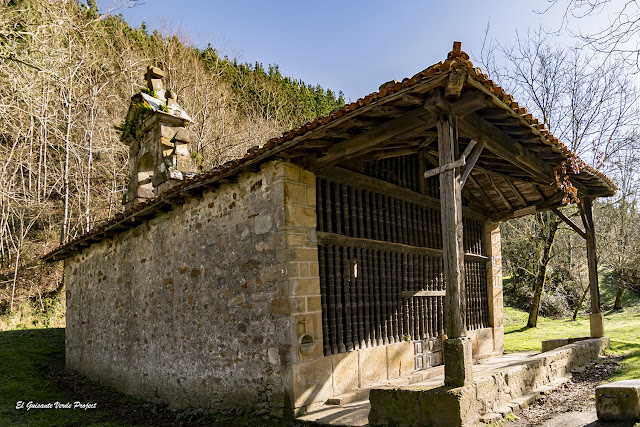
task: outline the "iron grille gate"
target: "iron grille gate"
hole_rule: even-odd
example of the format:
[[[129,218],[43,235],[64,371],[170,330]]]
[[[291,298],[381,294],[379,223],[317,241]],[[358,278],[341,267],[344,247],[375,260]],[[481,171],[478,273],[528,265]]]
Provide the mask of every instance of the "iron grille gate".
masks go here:
[[[432,198],[384,181],[335,167],[329,172],[319,172],[317,182],[318,254],[320,272],[324,355],[328,355],[357,349],[403,341],[424,341],[423,348],[433,349],[437,338],[444,334],[444,289],[439,202]],[[486,269],[486,259],[483,255],[481,224],[479,220],[464,218],[464,234],[467,317],[467,329],[488,327],[488,309]],[[408,187],[416,188],[415,180],[407,179]]]

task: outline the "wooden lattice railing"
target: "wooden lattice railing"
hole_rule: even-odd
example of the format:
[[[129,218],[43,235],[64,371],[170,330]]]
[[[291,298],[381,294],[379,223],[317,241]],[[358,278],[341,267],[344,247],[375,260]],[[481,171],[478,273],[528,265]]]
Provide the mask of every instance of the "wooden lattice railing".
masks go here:
[[[355,349],[409,340],[433,338],[443,334],[445,286],[443,276],[440,217],[438,200],[375,178],[337,169],[318,174],[317,189],[318,237],[322,306],[322,317],[325,354],[334,354]],[[464,221],[465,275],[466,281],[467,329],[489,327],[486,268],[487,257],[483,256],[482,227],[481,220],[467,217]]]

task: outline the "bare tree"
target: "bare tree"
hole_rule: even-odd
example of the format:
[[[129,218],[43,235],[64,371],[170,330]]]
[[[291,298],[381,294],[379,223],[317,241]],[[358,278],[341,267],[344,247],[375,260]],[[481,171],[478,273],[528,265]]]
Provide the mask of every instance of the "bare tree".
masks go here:
[[[501,45],[485,38],[482,61],[514,97],[544,123],[546,127],[575,153],[596,168],[606,169],[627,144],[626,134],[637,121],[636,91],[633,82],[624,71],[624,63],[578,47],[568,48],[557,45],[553,36],[540,29],[516,38],[516,42],[510,45]],[[537,260],[532,269],[533,296],[529,311],[528,327],[535,327],[544,290],[548,268],[561,219],[552,212],[536,216],[536,235],[529,240],[536,248]]]

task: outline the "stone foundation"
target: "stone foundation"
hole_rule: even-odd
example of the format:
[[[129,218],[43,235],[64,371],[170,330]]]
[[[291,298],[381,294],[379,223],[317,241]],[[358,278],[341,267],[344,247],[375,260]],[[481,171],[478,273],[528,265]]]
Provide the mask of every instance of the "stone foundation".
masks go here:
[[[577,342],[533,357],[526,363],[498,370],[464,387],[450,387],[444,386],[430,389],[423,386],[371,390],[370,394],[371,410],[368,421],[372,425],[397,426],[468,426],[476,422],[480,415],[492,412],[530,391],[538,388],[597,358],[609,345],[609,339],[605,337]]]

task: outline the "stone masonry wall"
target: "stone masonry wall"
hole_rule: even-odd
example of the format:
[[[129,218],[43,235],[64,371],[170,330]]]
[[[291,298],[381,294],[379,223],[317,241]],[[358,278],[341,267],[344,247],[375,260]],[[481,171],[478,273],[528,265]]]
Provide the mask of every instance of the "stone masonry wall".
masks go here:
[[[488,251],[487,255],[489,258],[487,265],[487,279],[489,306],[489,312],[490,324],[493,330],[493,352],[501,354],[504,352],[503,300],[502,268],[501,245],[501,237],[499,224],[488,222],[484,224],[484,232],[485,246]]]
[[[289,304],[294,302],[296,312],[319,312],[319,296],[302,292],[305,277],[317,274],[317,265],[300,259],[311,255],[296,251],[299,281],[295,299],[289,299],[287,272],[294,264],[286,259],[285,216],[297,217],[294,209],[285,212],[285,189],[285,169],[282,162],[271,162],[256,174],[240,174],[237,183],[226,184],[214,191],[206,191],[202,198],[189,199],[182,205],[127,232],[92,246],[65,262],[67,297],[66,367],[82,374],[114,385],[125,392],[167,402],[177,407],[193,406],[213,410],[243,411],[247,409],[264,413],[275,407],[274,415],[281,415],[283,407],[291,406],[291,371],[294,337]]]

